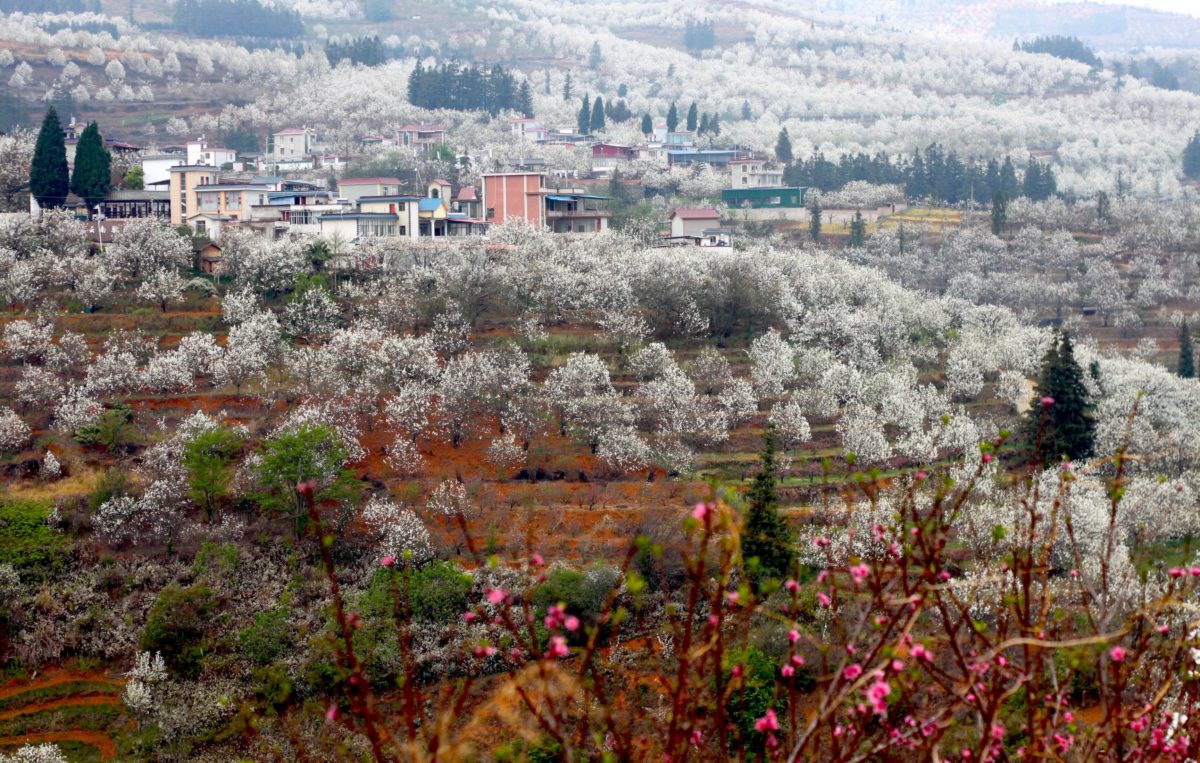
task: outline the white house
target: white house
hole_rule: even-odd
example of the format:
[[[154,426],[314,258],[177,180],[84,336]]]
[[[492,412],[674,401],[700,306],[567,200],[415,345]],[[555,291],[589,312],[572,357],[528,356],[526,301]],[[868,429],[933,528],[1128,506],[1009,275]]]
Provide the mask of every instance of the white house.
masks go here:
[[[313,149],[313,131],[305,127],[300,128],[285,128],[272,134],[272,145],[271,158],[278,162],[295,162],[309,156]]]
[[[232,149],[208,145],[202,136],[201,138],[187,141],[186,147],[187,151],[186,164],[191,165],[205,165],[219,168],[227,164],[233,164],[237,159],[237,152]]]
[[[673,211],[670,218],[671,226],[670,237],[675,238],[705,238],[704,231],[718,228],[720,217],[719,212],[713,208],[678,208]]]
[[[731,176],[731,188],[736,189],[748,188],[781,187],[783,183],[783,170],[768,168],[765,159],[734,159],[729,162],[729,168]]]

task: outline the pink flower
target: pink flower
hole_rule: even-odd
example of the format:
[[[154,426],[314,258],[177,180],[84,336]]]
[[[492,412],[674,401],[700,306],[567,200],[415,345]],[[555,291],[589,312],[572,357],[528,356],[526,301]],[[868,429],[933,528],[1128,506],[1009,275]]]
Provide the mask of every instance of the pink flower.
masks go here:
[[[853,663],[844,668],[843,673],[845,680],[850,681],[854,681],[862,674],[863,670],[861,666],[857,663]]]
[[[927,473],[923,471],[919,471],[915,473],[915,477],[918,482],[923,481],[928,477]]]
[[[389,555],[384,557],[380,560],[380,564],[385,567],[392,567],[395,563],[396,559],[394,555]]]
[[[799,586],[798,582],[792,579],[790,579],[785,582],[785,588],[790,592],[794,593],[799,590]]]
[[[715,614],[710,614],[708,618],[708,624],[712,627],[717,627],[720,622],[720,618]]]
[[[790,658],[793,664],[799,667],[805,665],[805,658],[799,655],[794,655]]]
[[[704,521],[708,515],[708,507],[703,503],[696,503],[691,514],[692,517],[698,521]]]
[[[869,576],[870,570],[868,565],[859,563],[860,564],[849,567],[849,571],[853,579],[854,585],[861,585],[864,580]]]
[[[992,460],[992,455],[988,453],[984,453],[981,458],[983,464],[990,464]]]
[[[755,725],[756,730],[761,733],[778,730],[779,726],[778,720],[774,709],[768,709],[763,717],[756,720]]]
[[[1171,577],[1178,578],[1183,577],[1187,575],[1187,571],[1181,568],[1169,568],[1168,573]]]
[[[339,713],[339,707],[335,704],[331,704],[326,710],[325,717],[329,723],[337,720]]]
[[[785,664],[781,669],[781,675],[785,677],[792,677],[795,673],[793,666],[789,664]]]
[[[822,537],[818,537],[813,540],[814,546],[818,548],[823,548],[828,547],[830,543],[829,539]]]
[[[564,626],[568,631],[575,632],[580,626],[580,622],[578,618],[572,615],[567,617],[564,622]]]
[[[1191,567],[1189,571],[1190,571],[1191,576],[1195,577],[1200,576],[1200,567]]]
[[[690,736],[690,740],[693,745],[698,746],[702,743],[703,737],[702,732],[698,729],[693,730]]]
[[[904,662],[898,659],[894,659],[891,664],[892,671],[899,672],[904,669]]]
[[[736,591],[730,591],[727,595],[728,602],[734,605],[738,603],[739,597],[739,593]]]
[[[828,579],[829,575],[829,571],[822,568],[819,572],[816,579],[818,583],[824,583]]]
[[[1160,624],[1157,628],[1158,633],[1164,635],[1168,633],[1170,629],[1169,625],[1165,624]]]
[[[886,714],[887,710],[887,703],[885,698],[891,693],[892,689],[889,684],[881,679],[877,678],[875,682],[870,686],[867,692],[867,696],[872,706],[874,713],[881,716]]]
[[[788,636],[789,642],[794,644],[799,640],[800,636],[799,632],[793,629],[789,631]]]
[[[1053,405],[1055,401],[1053,397],[1047,396],[1043,396],[1040,402],[1043,407],[1048,407]]]
[[[470,623],[474,622],[478,616],[472,611],[467,611],[463,613],[463,618],[465,622]]]
[[[1077,578],[1079,574],[1078,570],[1076,569],[1071,569],[1069,573],[1071,578]]]
[[[490,588],[487,593],[487,598],[492,604],[497,605],[504,601],[506,593],[503,589],[497,588]]]
[[[561,636],[554,636],[551,640],[551,645],[546,655],[558,658],[562,658],[567,656],[569,652],[565,637]]]
[[[544,559],[541,554],[537,553],[533,553],[531,557],[531,561],[534,566],[540,566],[544,564]]]
[[[817,597],[818,601],[821,607],[827,608],[831,605],[831,601],[830,597],[823,593],[818,592]]]
[[[1124,660],[1127,655],[1127,651],[1121,646],[1116,646],[1111,650],[1110,655],[1111,659],[1115,662],[1120,662]]]
[[[991,735],[993,740],[1002,742],[1006,733],[1006,729],[1004,725],[1000,723],[994,723],[991,729]]]

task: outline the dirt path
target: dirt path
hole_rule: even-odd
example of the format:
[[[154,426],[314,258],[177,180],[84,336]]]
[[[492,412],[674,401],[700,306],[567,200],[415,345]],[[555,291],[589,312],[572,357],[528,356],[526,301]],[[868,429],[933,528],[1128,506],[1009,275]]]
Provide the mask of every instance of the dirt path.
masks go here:
[[[65,708],[88,706],[114,706],[120,704],[120,698],[115,695],[91,695],[89,696],[72,696],[57,698],[40,702],[35,702],[6,710],[0,711],[0,721],[43,712]]]
[[[53,671],[31,681],[21,682],[16,682],[0,685],[0,700],[7,699],[27,692],[39,690],[68,683],[83,682],[108,684],[118,688],[123,687],[123,682],[117,679],[111,678],[101,671],[84,672],[60,671]]]
[[[79,742],[97,748],[103,760],[112,760],[116,758],[117,748],[111,737],[103,732],[75,729],[75,730],[32,732],[20,736],[0,737],[0,746],[19,746],[29,744],[51,743],[69,741]]]

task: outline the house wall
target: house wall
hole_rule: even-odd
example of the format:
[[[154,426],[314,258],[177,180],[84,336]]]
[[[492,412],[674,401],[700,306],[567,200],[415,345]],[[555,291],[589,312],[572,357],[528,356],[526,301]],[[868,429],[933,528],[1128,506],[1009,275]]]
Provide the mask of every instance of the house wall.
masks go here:
[[[170,217],[172,225],[179,225],[184,224],[189,216],[196,214],[199,210],[195,189],[202,181],[206,184],[213,184],[217,182],[217,175],[215,171],[203,169],[174,171],[170,173]]]
[[[701,236],[703,230],[713,227],[720,221],[716,218],[692,219],[684,219],[680,217],[672,218],[671,236]]]
[[[541,192],[544,187],[544,176],[536,173],[487,175],[483,176],[483,206],[486,221],[500,223],[511,218],[519,218],[534,226],[540,227],[545,224],[545,202]]]

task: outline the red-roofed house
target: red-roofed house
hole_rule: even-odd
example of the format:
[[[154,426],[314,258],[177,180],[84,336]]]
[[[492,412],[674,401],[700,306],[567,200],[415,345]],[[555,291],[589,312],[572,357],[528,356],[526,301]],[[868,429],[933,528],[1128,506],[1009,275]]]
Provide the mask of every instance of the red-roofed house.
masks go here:
[[[452,206],[452,211],[465,214],[471,218],[481,218],[481,207],[479,198],[476,189],[471,186],[465,186],[460,188],[453,201]]]
[[[354,202],[364,196],[390,196],[399,194],[401,181],[397,178],[383,177],[371,177],[367,178],[346,178],[338,181],[338,190],[341,198]]]
[[[541,141],[545,139],[547,135],[547,130],[535,118],[519,118],[511,120],[511,130],[514,137],[520,137],[535,142]]]
[[[705,230],[717,228],[720,218],[719,212],[713,208],[678,208],[671,213],[671,237],[703,237]]]

